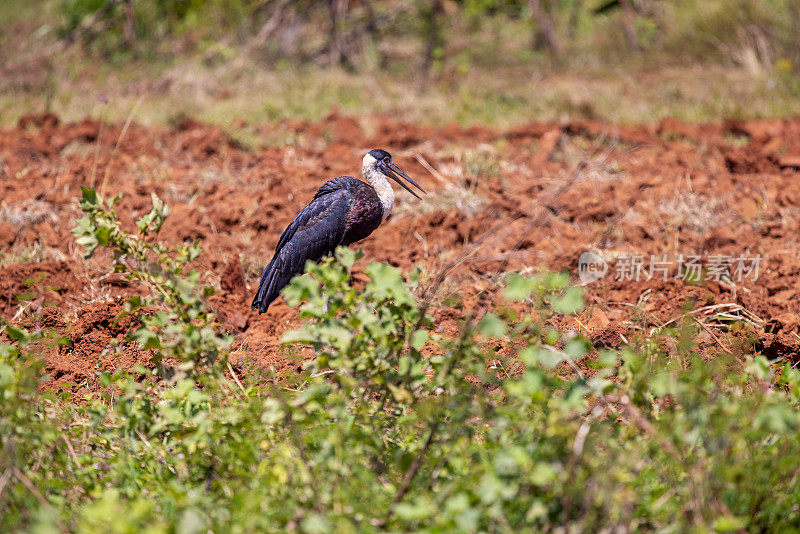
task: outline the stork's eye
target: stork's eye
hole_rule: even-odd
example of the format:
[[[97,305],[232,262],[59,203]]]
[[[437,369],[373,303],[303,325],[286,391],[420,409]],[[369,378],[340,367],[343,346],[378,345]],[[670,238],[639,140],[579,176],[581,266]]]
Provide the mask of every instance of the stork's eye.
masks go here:
[[[386,156],[388,157],[384,157],[383,162],[388,164],[390,161],[390,157]]]

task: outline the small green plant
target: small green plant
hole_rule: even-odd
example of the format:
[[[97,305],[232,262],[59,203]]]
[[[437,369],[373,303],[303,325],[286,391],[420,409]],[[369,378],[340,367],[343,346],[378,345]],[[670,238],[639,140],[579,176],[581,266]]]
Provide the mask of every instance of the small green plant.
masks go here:
[[[123,230],[113,208],[121,199],[120,195],[105,202],[94,190],[84,188],[80,206],[85,215],[78,221],[73,233],[77,238],[77,243],[85,249],[87,258],[91,257],[100,246],[113,250],[114,272],[123,273],[129,278],[141,282],[154,291],[155,296],[135,296],[126,303],[126,314],[147,308],[153,313],[138,313],[142,326],[134,335],[144,350],[153,350],[153,360],[164,377],[171,375],[174,369],[164,366],[164,358],[169,357],[180,363],[177,369],[183,372],[193,372],[199,369],[221,369],[224,365],[224,357],[233,339],[219,333],[214,325],[214,314],[206,307],[205,298],[214,293],[211,287],[198,288],[199,273],[187,266],[203,252],[197,241],[193,245],[170,248],[155,240],[169,213],[169,207],[152,194],[152,210],[137,221],[138,234],[130,234]]]
[[[379,394],[404,405],[439,386],[427,378],[426,369],[435,372],[442,362],[422,360],[419,352],[428,340],[429,332],[422,327],[431,327],[431,319],[420,312],[412,295],[398,270],[387,265],[373,262],[364,270],[369,279],[362,291],[349,285],[350,269],[361,254],[342,247],[337,250],[336,255],[320,264],[309,262],[306,275],[288,287],[284,295],[290,305],[300,307],[300,317],[310,319],[300,330],[288,332],[284,337],[284,343],[299,343],[311,345],[316,355],[309,368],[314,373],[331,373],[330,381],[342,385],[347,381],[350,388],[355,387],[357,397]],[[415,282],[420,272],[416,270],[413,277]]]

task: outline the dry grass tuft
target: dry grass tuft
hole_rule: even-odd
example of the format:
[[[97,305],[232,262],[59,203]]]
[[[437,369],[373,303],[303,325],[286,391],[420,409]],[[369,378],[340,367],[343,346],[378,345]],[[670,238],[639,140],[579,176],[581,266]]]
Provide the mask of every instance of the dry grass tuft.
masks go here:
[[[56,217],[53,215],[54,207],[51,203],[33,199],[28,199],[8,206],[3,203],[0,207],[0,222],[8,222],[19,228],[29,227],[47,221],[56,223]]]
[[[428,213],[455,210],[466,217],[472,217],[484,209],[487,204],[487,200],[473,190],[452,184],[439,190],[432,192],[413,204],[399,204],[395,210],[397,216],[401,216],[407,212],[420,213]]]
[[[735,217],[735,212],[729,208],[727,195],[713,198],[691,192],[682,192],[676,194],[673,198],[663,200],[657,207],[658,212],[671,227],[687,227],[702,233],[709,231],[732,222]]]

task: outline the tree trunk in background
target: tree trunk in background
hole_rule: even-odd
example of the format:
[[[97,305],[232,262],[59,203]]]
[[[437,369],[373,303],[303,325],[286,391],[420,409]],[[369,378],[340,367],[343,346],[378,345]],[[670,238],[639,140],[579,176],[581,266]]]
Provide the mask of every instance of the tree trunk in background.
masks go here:
[[[535,30],[533,46],[534,49],[539,48],[541,42],[546,47],[553,57],[559,57],[561,53],[561,46],[556,35],[553,23],[549,15],[542,6],[542,0],[529,0],[529,6],[534,23],[534,27],[538,27],[538,31]]]
[[[568,29],[568,40],[573,42],[577,35],[578,27],[580,20],[581,13],[584,8],[583,4],[581,0],[573,0],[569,10]]]
[[[639,48],[635,27],[635,20],[636,14],[633,6],[630,0],[619,0],[619,5],[621,9],[623,26],[626,39],[629,49],[636,50]]]
[[[123,37],[126,47],[130,49],[133,45],[135,40],[135,18],[133,0],[125,0],[123,6],[125,20],[123,30]]]
[[[342,27],[348,7],[349,0],[328,0],[331,21],[330,40],[330,54],[331,62],[344,66],[351,65],[344,49],[344,43]]]
[[[423,23],[423,27],[425,44],[420,69],[420,80],[423,86],[429,83],[433,68],[436,51],[441,49],[444,45],[443,28],[443,21],[444,9],[443,0],[432,0],[430,1],[424,1],[421,10],[421,16]]]
[[[363,0],[363,4],[366,14],[366,20],[365,34],[366,38],[370,40],[372,46],[377,57],[377,63],[381,69],[384,67],[384,59],[377,45],[379,36],[378,31],[378,22],[373,8],[373,4],[372,0]]]
[[[290,7],[291,0],[278,0],[268,4],[264,4],[257,9],[259,17],[253,17],[261,20],[266,19],[255,34],[242,49],[241,54],[244,55],[259,48],[259,56],[265,60],[270,59],[269,41],[281,25],[285,23],[286,15]]]

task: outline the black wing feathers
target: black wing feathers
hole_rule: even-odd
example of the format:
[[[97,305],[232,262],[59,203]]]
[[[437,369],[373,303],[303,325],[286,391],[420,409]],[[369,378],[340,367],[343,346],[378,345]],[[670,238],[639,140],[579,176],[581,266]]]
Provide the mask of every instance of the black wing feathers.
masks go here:
[[[328,194],[337,190],[345,189],[351,192],[365,184],[356,178],[349,176],[340,176],[330,180],[321,186],[315,195],[315,199],[321,196]]]
[[[342,241],[346,230],[346,222],[350,201],[349,187],[338,178],[328,182],[320,188],[312,202],[302,210],[282,234],[274,256],[262,274],[258,290],[252,304],[252,308],[264,312],[294,276],[302,274],[307,260],[318,261],[325,255],[332,253]]]

